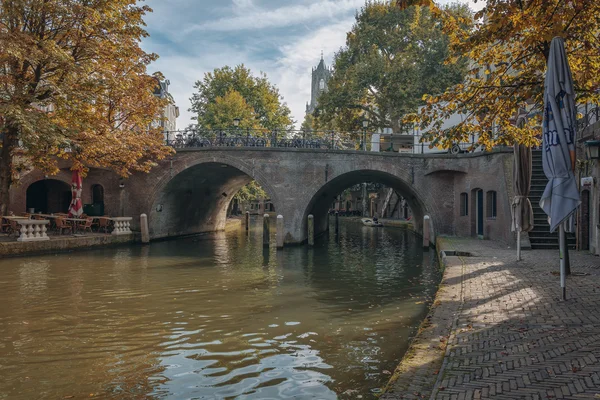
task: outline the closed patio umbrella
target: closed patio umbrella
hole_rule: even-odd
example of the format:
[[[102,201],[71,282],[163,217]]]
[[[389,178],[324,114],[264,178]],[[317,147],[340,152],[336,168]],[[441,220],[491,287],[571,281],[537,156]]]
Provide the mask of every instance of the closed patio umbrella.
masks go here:
[[[513,186],[514,192],[514,196],[512,204],[512,231],[517,233],[517,260],[521,261],[521,232],[528,232],[532,230],[534,226],[532,207],[529,198],[532,170],[532,157],[531,148],[524,145],[515,144],[514,150]]]
[[[573,215],[580,203],[580,198],[574,173],[575,163],[575,146],[576,112],[572,77],[566,56],[563,39],[556,37],[552,40],[549,54],[545,81],[543,135],[542,156],[544,173],[549,180],[540,201],[540,206],[549,217],[550,233],[559,228],[560,267],[562,296],[564,300],[566,296],[566,276],[565,253],[566,249],[565,236],[565,230],[572,231],[574,219]]]
[[[82,194],[82,179],[80,170],[75,170],[72,174],[71,193],[72,191],[72,201],[71,201],[68,213],[70,217],[80,217],[83,213],[81,196]]]

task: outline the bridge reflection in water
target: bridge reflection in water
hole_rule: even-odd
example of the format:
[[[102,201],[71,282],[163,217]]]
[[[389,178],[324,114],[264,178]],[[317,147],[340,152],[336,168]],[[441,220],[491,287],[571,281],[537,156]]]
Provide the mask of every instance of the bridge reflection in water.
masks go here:
[[[323,237],[313,249],[294,247],[279,251],[262,248],[260,229],[246,236],[245,231],[154,243],[146,247],[127,247],[28,259],[0,260],[3,278],[0,282],[0,363],[1,367],[0,396],[13,399],[85,397],[124,398],[152,396],[170,398],[318,398],[322,399],[371,398],[384,385],[406,348],[408,340],[424,316],[439,279],[437,267],[424,258],[418,237],[403,229],[374,229],[343,221],[338,239]]]

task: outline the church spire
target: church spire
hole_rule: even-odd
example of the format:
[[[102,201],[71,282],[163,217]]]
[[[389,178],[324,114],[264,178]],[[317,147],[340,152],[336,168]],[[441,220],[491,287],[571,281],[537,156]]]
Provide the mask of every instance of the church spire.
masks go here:
[[[327,84],[332,74],[332,70],[325,66],[323,51],[321,49],[321,58],[319,63],[317,67],[312,69],[311,96],[310,102],[307,107],[307,113],[311,113],[317,108],[318,98],[323,92],[327,91]]]

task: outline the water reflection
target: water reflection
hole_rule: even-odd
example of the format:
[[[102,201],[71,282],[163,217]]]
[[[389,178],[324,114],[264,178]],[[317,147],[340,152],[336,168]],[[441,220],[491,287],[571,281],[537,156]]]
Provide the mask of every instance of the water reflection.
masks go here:
[[[289,398],[371,398],[389,377],[381,371],[392,370],[403,353],[410,335],[423,317],[439,277],[430,257],[424,257],[418,238],[406,230],[376,229],[341,221],[338,240],[333,229],[312,248],[292,247],[281,251],[263,247],[260,228],[247,234],[243,231],[141,246],[92,251],[29,259],[1,260],[0,265],[4,273],[0,281],[0,299],[8,306],[0,310],[0,398],[52,398],[101,396],[107,398],[137,397],[242,399]]]

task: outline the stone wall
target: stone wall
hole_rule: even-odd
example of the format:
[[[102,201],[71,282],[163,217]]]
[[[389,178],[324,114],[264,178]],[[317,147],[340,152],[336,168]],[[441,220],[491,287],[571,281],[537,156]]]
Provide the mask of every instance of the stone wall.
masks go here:
[[[123,203],[127,198],[123,196],[126,191],[119,187],[120,181],[119,177],[111,171],[101,169],[91,168],[87,176],[83,178],[83,183],[82,200],[83,204],[88,204],[92,202],[92,186],[97,184],[102,185],[104,192],[104,200],[105,214],[112,216],[124,216],[123,211]],[[16,213],[21,213],[26,211],[26,200],[27,188],[34,183],[45,179],[52,180],[56,180],[66,183],[70,189],[72,176],[72,172],[66,163],[59,164],[60,170],[58,174],[49,176],[38,170],[35,170],[25,173],[11,189],[11,201],[10,210]]]
[[[476,203],[475,194],[478,189],[483,190],[483,238],[503,241],[510,244],[515,240],[514,235],[510,230],[511,222],[511,200],[513,196],[512,179],[512,157],[507,155],[500,157],[491,154],[482,156],[476,163],[472,163],[469,167],[469,173],[455,175],[454,186],[454,200],[453,215],[455,223],[454,235],[463,237],[476,236]],[[496,218],[491,218],[486,215],[488,207],[486,194],[491,191],[496,191]],[[461,193],[466,193],[468,197],[468,216],[461,215],[460,204]]]
[[[592,164],[587,166],[587,170],[580,171],[576,171],[578,180],[581,177],[590,176],[594,178],[594,182],[592,186],[588,188],[582,188],[581,193],[582,195],[584,190],[589,190],[589,203],[588,207],[589,213],[585,222],[582,220],[583,216],[580,212],[578,224],[579,233],[579,247],[582,248],[581,238],[588,236],[588,241],[586,248],[593,254],[600,255],[600,160],[594,160]],[[582,160],[586,159],[584,144],[585,141],[596,140],[600,140],[600,122],[597,122],[583,131],[578,143],[577,154],[578,159]],[[582,228],[587,225],[588,227],[587,235],[583,235]]]

